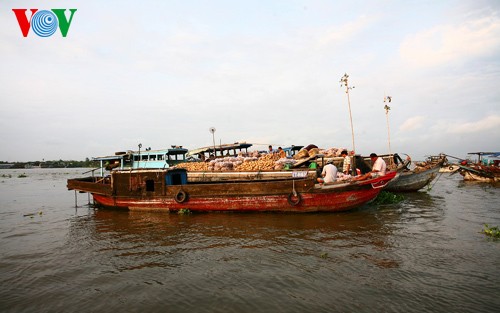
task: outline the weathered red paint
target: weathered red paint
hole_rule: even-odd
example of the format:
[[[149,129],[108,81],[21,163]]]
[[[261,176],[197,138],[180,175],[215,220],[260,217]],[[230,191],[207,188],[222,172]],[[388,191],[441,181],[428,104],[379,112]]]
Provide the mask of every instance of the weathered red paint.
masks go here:
[[[98,190],[90,188],[84,190],[92,193],[95,201],[99,206],[132,210],[173,211],[187,209],[194,211],[248,211],[305,212],[338,212],[352,209],[372,201],[389,181],[395,177],[396,172],[390,172],[385,176],[360,182],[321,186],[317,185],[310,179],[299,179],[294,182],[289,181],[280,183],[274,182],[268,184],[274,188],[267,190],[262,188],[265,182],[251,182],[247,185],[240,183],[236,184],[226,183],[213,183],[190,185],[165,186],[160,194],[132,194],[137,191],[118,192],[116,186],[107,190]],[[301,201],[295,205],[289,203],[288,197],[294,190],[300,194]],[[175,194],[182,189],[188,194],[185,202],[179,203],[175,201]],[[68,180],[68,189],[82,190],[73,185]],[[282,189],[281,184],[286,184]]]

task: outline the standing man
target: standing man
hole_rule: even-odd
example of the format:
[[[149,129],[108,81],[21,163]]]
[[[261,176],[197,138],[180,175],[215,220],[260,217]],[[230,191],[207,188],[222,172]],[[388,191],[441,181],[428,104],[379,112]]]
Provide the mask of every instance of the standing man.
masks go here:
[[[350,173],[351,165],[351,160],[346,149],[341,152],[341,156],[343,157],[343,168],[342,172],[347,175],[348,174]]]

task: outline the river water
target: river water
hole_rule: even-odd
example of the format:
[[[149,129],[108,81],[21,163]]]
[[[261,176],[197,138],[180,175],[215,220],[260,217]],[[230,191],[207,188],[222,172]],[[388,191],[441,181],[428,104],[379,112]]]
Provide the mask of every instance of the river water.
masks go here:
[[[87,206],[88,194],[78,194],[75,209],[75,193],[66,189],[66,178],[81,176],[85,169],[27,169],[23,170],[0,170],[0,312],[451,312],[498,312],[500,308],[500,242],[481,233],[485,224],[500,226],[500,187],[487,184],[462,182],[460,175],[441,174],[431,190],[405,195],[404,202],[388,205],[370,204],[350,212],[321,214],[221,213],[180,215],[176,214],[96,210]]]

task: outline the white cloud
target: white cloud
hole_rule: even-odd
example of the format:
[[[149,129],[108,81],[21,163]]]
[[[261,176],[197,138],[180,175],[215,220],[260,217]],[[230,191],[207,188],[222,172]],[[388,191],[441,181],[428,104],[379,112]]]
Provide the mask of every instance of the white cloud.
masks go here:
[[[410,131],[418,129],[422,127],[424,122],[425,118],[424,116],[415,116],[408,119],[401,125],[399,129],[402,131]]]
[[[475,122],[457,123],[449,124],[446,128],[446,132],[452,134],[462,134],[473,133],[484,132],[488,130],[500,130],[500,115],[492,115],[486,117],[481,120]]]
[[[369,28],[378,18],[374,16],[370,16],[362,15],[355,20],[351,22],[346,23],[340,26],[336,25],[330,29],[322,33],[317,40],[318,45],[321,46],[332,44],[339,44],[344,41],[351,39],[356,36],[363,31]]]
[[[407,64],[419,67],[428,67],[459,62],[463,60],[492,54],[500,49],[500,17],[493,13],[492,15],[462,22],[460,25],[453,24],[439,25],[415,34],[405,39],[400,46],[400,51],[401,57]]]

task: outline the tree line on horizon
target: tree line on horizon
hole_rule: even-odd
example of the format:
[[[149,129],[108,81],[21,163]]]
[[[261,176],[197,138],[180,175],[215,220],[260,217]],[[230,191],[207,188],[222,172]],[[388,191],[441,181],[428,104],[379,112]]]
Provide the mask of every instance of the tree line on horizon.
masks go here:
[[[8,168],[28,168],[32,167],[49,168],[65,168],[94,167],[98,167],[100,162],[89,160],[91,159],[87,158],[83,161],[71,160],[57,160],[41,161],[17,162],[12,162],[0,161],[0,165],[9,165]],[[6,166],[2,167],[6,169]]]

